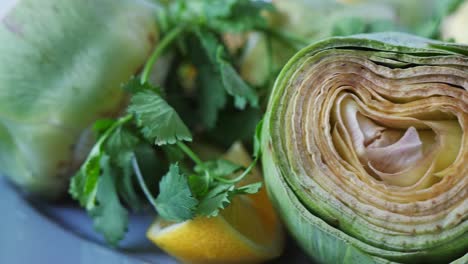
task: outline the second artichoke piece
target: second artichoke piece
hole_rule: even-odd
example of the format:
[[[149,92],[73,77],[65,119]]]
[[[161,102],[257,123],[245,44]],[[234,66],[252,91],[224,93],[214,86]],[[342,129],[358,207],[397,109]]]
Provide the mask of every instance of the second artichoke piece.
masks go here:
[[[148,6],[128,0],[74,1],[49,0],[44,1],[19,0],[1,15],[0,38],[2,44],[0,48],[0,88],[0,173],[6,175],[15,183],[30,193],[51,197],[56,197],[66,190],[68,178],[87,154],[88,149],[83,142],[89,135],[84,131],[98,118],[112,115],[120,112],[124,102],[120,86],[141,66],[158,38],[154,14]]]

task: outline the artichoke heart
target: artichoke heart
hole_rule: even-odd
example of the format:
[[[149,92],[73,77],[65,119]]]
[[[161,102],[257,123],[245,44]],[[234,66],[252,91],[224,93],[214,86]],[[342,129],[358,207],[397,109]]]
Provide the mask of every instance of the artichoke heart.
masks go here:
[[[467,263],[468,256],[468,127],[468,46],[439,42],[402,33],[378,33],[329,38],[311,45],[297,53],[286,65],[277,79],[270,100],[262,131],[263,164],[267,187],[275,204],[292,234],[309,254],[320,263],[456,263]]]

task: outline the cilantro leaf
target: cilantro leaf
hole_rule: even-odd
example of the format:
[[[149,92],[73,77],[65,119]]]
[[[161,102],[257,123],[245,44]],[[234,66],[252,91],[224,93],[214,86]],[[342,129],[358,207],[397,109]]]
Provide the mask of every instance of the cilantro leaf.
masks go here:
[[[116,122],[114,119],[100,119],[96,121],[95,121],[92,127],[92,131],[96,134],[97,137],[99,137]]]
[[[200,89],[199,98],[200,102],[199,104],[200,110],[199,110],[203,123],[209,128],[213,128],[217,122],[219,110],[225,107],[227,100],[227,96],[226,92],[223,87],[223,83],[221,77],[212,66],[208,64],[204,64],[206,65],[202,65],[198,68],[199,72],[198,78],[197,78]]]
[[[122,88],[126,91],[132,93],[132,94],[146,90],[150,90],[153,91],[158,94],[161,94],[161,90],[159,88],[152,85],[148,82],[146,82],[142,84],[139,77],[133,76],[132,76],[130,80],[128,82],[124,84]]]
[[[135,116],[137,125],[140,127],[143,134],[147,139],[158,145],[173,144],[180,140],[192,141],[192,136],[189,130],[177,113],[163,98],[153,91],[145,90],[135,94],[132,98],[128,111]]]
[[[235,195],[244,194],[253,194],[257,193],[262,186],[262,182],[258,182],[250,184],[234,189],[232,192],[232,194],[237,194]]]
[[[230,204],[231,200],[229,199],[230,193],[235,188],[233,184],[218,184],[207,193],[200,201],[199,205],[197,209],[197,214],[202,215],[208,217],[213,217],[218,215],[220,210],[223,209]]]
[[[95,197],[97,190],[99,176],[101,172],[100,163],[101,159],[104,154],[104,146],[106,141],[112,134],[115,130],[127,122],[131,120],[131,116],[128,115],[120,118],[111,124],[107,122],[101,127],[108,127],[104,132],[100,132],[101,134],[98,140],[89,153],[87,158],[76,175],[72,177],[69,192],[74,199],[78,200],[81,206],[86,207],[87,210],[91,210],[95,205]]]
[[[205,0],[205,13],[207,16],[207,24],[211,29],[223,32],[244,32],[260,28],[265,28],[267,25],[267,21],[261,13],[264,10],[274,10],[273,5],[264,1],[238,0],[223,1],[211,0]],[[217,8],[215,6],[220,6],[222,1],[225,7]],[[212,2],[218,2],[218,5],[214,5]]]
[[[221,43],[217,38],[215,34],[210,31],[204,30],[201,28],[195,28],[194,32],[203,50],[202,52],[203,52],[209,61],[207,62],[210,63],[216,66],[217,64],[217,55],[218,49],[223,49],[223,47]]]
[[[222,17],[227,17],[231,14],[233,6],[239,1],[237,0],[226,0],[222,1],[216,0],[202,0],[203,4],[203,8],[204,14],[208,20],[209,19],[210,19]]]
[[[132,133],[123,127],[118,127],[109,137],[106,142],[105,147],[106,151],[115,161],[121,167],[126,167],[130,160],[130,156],[136,146],[139,142],[139,139]]]
[[[217,176],[223,176],[230,175],[236,172],[242,168],[243,167],[239,165],[227,160],[223,159],[216,159],[218,160],[204,162],[204,167],[196,166],[195,166],[194,170],[199,173],[203,172],[204,170],[208,170],[212,175]]]
[[[213,76],[220,75],[222,84],[227,93],[234,97],[236,107],[243,110],[248,102],[251,106],[258,107],[258,97],[256,93],[239,75],[230,63],[224,58],[225,54],[225,50],[223,45],[219,41],[213,33],[205,30],[197,29],[195,33],[201,44],[214,70],[212,70]],[[213,85],[219,85],[218,81]]]
[[[217,51],[217,62],[219,63],[220,71],[224,86],[227,92],[232,96],[234,96],[234,102],[235,106],[239,109],[244,109],[248,101],[251,106],[256,107],[258,106],[258,97],[254,90],[242,79],[229,62],[222,57],[223,51],[220,46]]]
[[[126,203],[130,208],[136,211],[140,211],[143,207],[143,202],[138,195],[134,185],[133,176],[133,171],[131,166],[131,162],[132,154],[128,153],[129,154],[124,156],[129,160],[124,163],[120,173],[116,174],[118,177],[116,181],[117,190],[119,195]]]
[[[100,172],[100,161],[103,154],[102,147],[104,140],[100,140],[93,147],[85,162],[77,173],[72,177],[69,192],[73,198],[79,201],[80,205],[87,208],[88,210],[93,208],[95,204],[95,197],[97,189]]]
[[[240,140],[244,142],[248,142],[252,140],[252,136],[255,132],[256,126],[262,117],[263,115],[261,108],[253,108],[249,107],[241,111],[236,109],[233,107],[228,107],[219,113],[218,121],[219,125],[205,134],[208,139],[211,142],[221,145],[227,148],[235,142]]]
[[[169,6],[165,13],[159,15],[161,23],[166,30],[172,26],[183,24],[207,27],[211,30],[222,32],[243,32],[253,30],[260,27],[265,27],[267,24],[267,19],[260,13],[264,10],[274,10],[273,5],[264,1],[238,0],[191,0],[189,1],[183,0],[174,1]]]
[[[181,161],[183,158],[184,160],[184,154],[177,146],[173,145],[164,145],[166,146],[162,146],[162,148],[167,158],[170,163],[175,163]]]
[[[197,199],[194,198],[191,191],[186,177],[179,172],[179,168],[177,164],[171,164],[169,171],[162,179],[160,182],[160,192],[155,201],[156,208],[160,216],[169,221],[183,221],[191,219],[195,216],[195,210],[198,203]]]
[[[188,180],[190,188],[196,198],[204,197],[203,196],[207,193],[211,180],[209,173],[206,172],[199,175],[193,174],[189,176]]]
[[[218,118],[218,112],[225,107],[227,100],[227,94],[216,64],[216,49],[219,44],[214,35],[200,30],[195,30],[195,37],[191,38],[190,47],[191,45],[190,56],[197,69],[196,83],[199,90],[198,94],[199,106],[199,113],[203,124],[210,128],[214,127]]]
[[[131,208],[137,211],[142,208],[142,202],[138,195],[133,182],[133,172],[131,164],[131,158],[133,157],[135,149],[140,142],[140,139],[136,136],[130,130],[123,126],[119,126],[112,132],[107,140],[106,140],[104,148],[106,153],[110,156],[111,164],[116,167],[113,171],[117,177],[116,178],[116,184],[119,195],[126,203]]]
[[[106,241],[115,247],[122,238],[127,230],[128,222],[128,212],[121,204],[118,197],[109,158],[107,155],[103,155],[100,161],[100,166],[102,169],[102,176],[100,177],[96,194],[97,204],[89,212],[94,221],[94,228],[105,236]]]

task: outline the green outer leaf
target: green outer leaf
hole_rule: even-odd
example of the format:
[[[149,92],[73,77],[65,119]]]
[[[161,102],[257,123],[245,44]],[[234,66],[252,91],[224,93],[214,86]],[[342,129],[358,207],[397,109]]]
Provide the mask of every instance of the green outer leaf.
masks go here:
[[[334,228],[319,218],[310,213],[306,207],[301,203],[294,192],[279,174],[270,151],[264,148],[262,159],[266,184],[272,201],[277,210],[282,213],[282,218],[289,230],[305,250],[314,259],[320,263],[358,263],[362,264],[381,263],[386,263],[385,260],[372,257],[364,253],[352,245],[349,241],[354,239],[339,230]]]
[[[468,54],[468,46],[440,42],[401,33],[379,33],[330,38],[313,44],[297,53],[285,66],[276,81],[265,118],[262,134],[263,166],[268,190],[273,200],[290,230],[309,254],[320,262],[327,263],[377,263],[391,260],[409,263],[435,261],[452,258],[455,254],[459,255],[468,242],[468,238],[461,233],[457,239],[435,247],[419,251],[393,251],[368,244],[328,224],[326,217],[325,205],[311,199],[308,194],[302,191],[301,183],[297,180],[287,162],[281,156],[285,153],[275,153],[275,147],[282,143],[270,122],[277,122],[278,108],[285,88],[299,68],[314,62],[308,61],[311,57],[320,53],[343,53],[367,56],[373,59],[391,57],[394,61],[387,61],[391,66],[400,67],[406,63],[421,65],[437,65],[443,61],[444,57],[460,59],[460,67],[468,62],[467,58],[460,55]],[[340,221],[341,229],[349,223]],[[318,217],[319,213],[324,219]],[[312,209],[318,214],[313,214]],[[357,262],[356,258],[362,259]]]
[[[70,176],[83,155],[80,144],[75,145],[85,129],[93,123],[97,118],[118,112],[121,106],[122,94],[119,86],[129,78],[144,62],[146,57],[157,38],[157,32],[154,21],[155,15],[146,5],[128,0],[72,1],[52,0],[23,0],[15,2],[13,8],[4,14],[0,28],[0,88],[0,174],[5,174],[18,185],[33,193],[49,197],[55,197],[64,193]]]
[[[149,140],[158,145],[173,144],[180,140],[191,141],[192,137],[191,133],[177,113],[161,96],[152,91],[146,90],[135,94],[132,98],[131,103],[128,109],[128,112],[132,113],[136,118],[137,125],[141,128],[143,135]]]

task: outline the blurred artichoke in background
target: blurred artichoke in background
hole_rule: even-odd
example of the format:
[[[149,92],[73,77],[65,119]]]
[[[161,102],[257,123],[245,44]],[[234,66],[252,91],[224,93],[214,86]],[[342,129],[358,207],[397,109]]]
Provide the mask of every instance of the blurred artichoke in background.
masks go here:
[[[298,46],[303,46],[323,38],[334,36],[343,36],[361,33],[366,33],[390,31],[400,31],[412,33],[425,37],[438,38],[440,34],[440,25],[444,17],[450,14],[460,6],[461,0],[381,0],[377,1],[363,0],[290,0],[286,1],[278,0],[271,0],[276,10],[266,15],[277,30],[269,33],[251,33],[247,39],[247,43],[243,53],[243,58],[240,63],[240,70],[243,77],[252,84],[258,86],[271,86],[271,82],[287,60],[298,50]],[[467,27],[459,26],[460,30]]]
[[[468,44],[468,1],[465,0],[460,6],[457,10],[443,20],[441,32],[444,39],[451,39],[458,43]]]
[[[97,118],[111,116],[117,114],[126,102],[120,86],[141,67],[158,38],[154,14],[148,6],[142,2],[127,0],[85,0],[81,1],[67,0],[20,0],[6,2],[1,14],[0,37],[0,157],[0,174],[6,175],[16,184],[28,192],[54,198],[66,190],[68,180],[89,150],[87,144],[91,134],[87,129]]]

